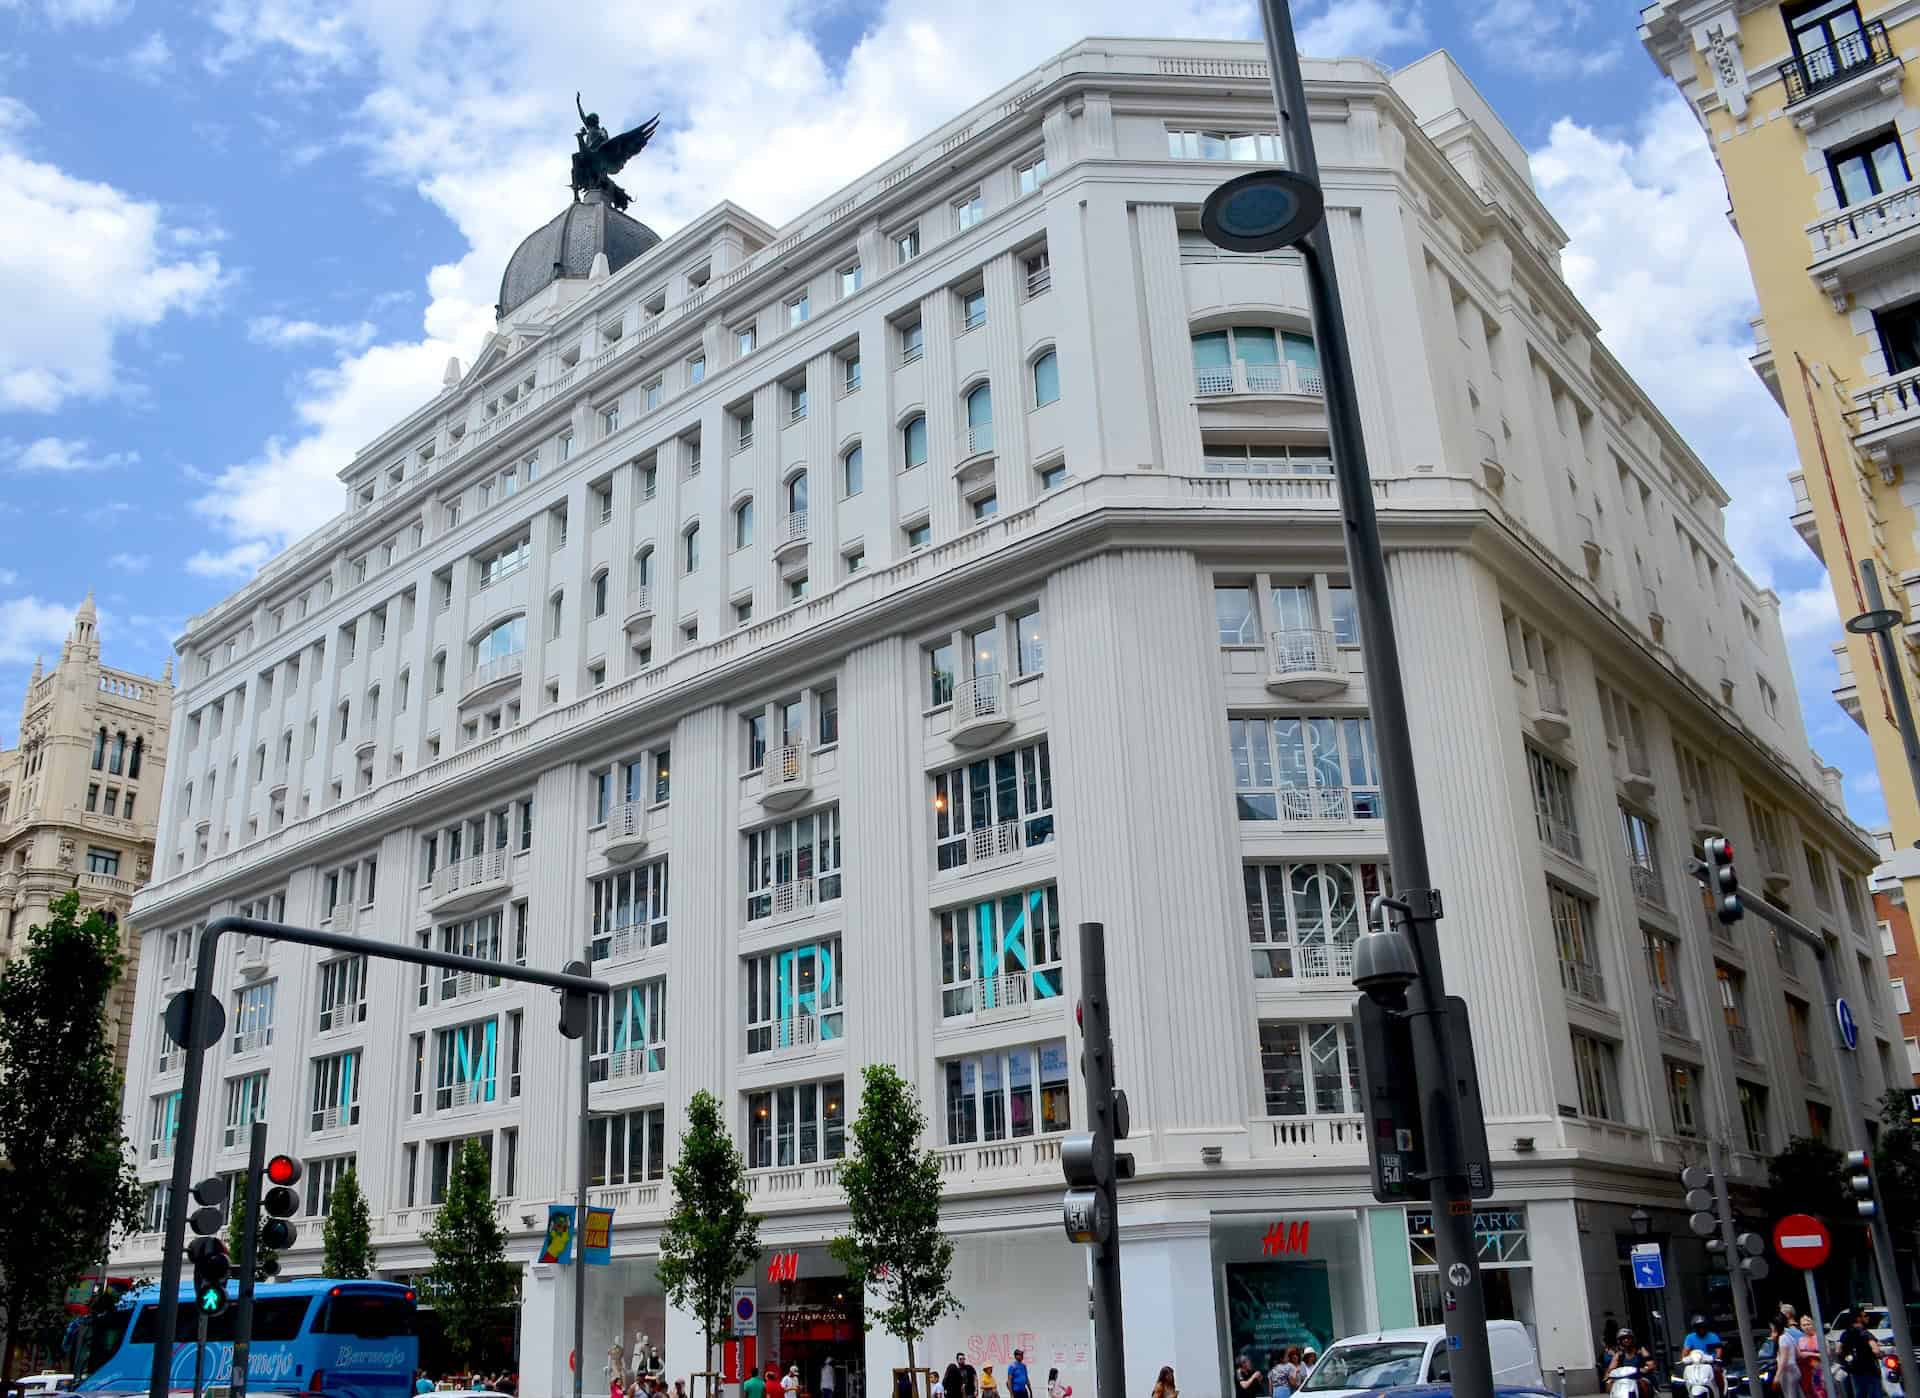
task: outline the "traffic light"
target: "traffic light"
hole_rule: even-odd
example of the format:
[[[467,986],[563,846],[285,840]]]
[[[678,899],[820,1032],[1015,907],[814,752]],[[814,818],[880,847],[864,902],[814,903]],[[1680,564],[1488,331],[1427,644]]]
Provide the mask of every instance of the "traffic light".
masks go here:
[[[207,1316],[219,1315],[228,1305],[226,1282],[233,1271],[227,1247],[217,1235],[225,1222],[224,1206],[228,1198],[227,1181],[215,1175],[193,1185],[190,1196],[199,1207],[189,1216],[189,1225],[196,1236],[186,1246],[186,1255],[193,1265],[195,1310]]]
[[[1722,836],[1705,839],[1703,846],[1708,884],[1713,897],[1716,917],[1725,926],[1744,918],[1744,910],[1737,872],[1733,863],[1733,849],[1731,841]]]
[[[1727,1252],[1726,1231],[1732,1227],[1731,1214],[1722,1210],[1730,1209],[1713,1187],[1715,1177],[1705,1165],[1691,1165],[1680,1171],[1680,1180],[1686,1191],[1685,1201],[1691,1212],[1688,1222],[1690,1231],[1702,1238],[1709,1253],[1723,1255]],[[1768,1276],[1769,1266],[1764,1257],[1766,1242],[1760,1235],[1749,1231],[1734,1234],[1732,1255],[1725,1258],[1729,1269],[1736,1268],[1753,1282]]]
[[[1857,1214],[1862,1219],[1871,1219],[1877,1214],[1877,1206],[1873,1198],[1873,1183],[1870,1171],[1870,1159],[1867,1151],[1849,1151],[1844,1158],[1848,1190],[1854,1196]]]
[[[1130,1153],[1115,1151],[1115,1142],[1129,1137],[1130,1113],[1125,1093],[1113,1085],[1113,1049],[1102,965],[1097,980],[1090,974],[1075,1016],[1082,1033],[1082,1066],[1088,1093],[1090,1131],[1069,1136],[1062,1144],[1062,1166],[1069,1187],[1063,1199],[1063,1225],[1072,1241],[1093,1244],[1107,1243],[1117,1215],[1116,1183],[1134,1178],[1136,1162]]]
[[[269,1186],[262,1195],[260,1206],[264,1216],[259,1224],[259,1247],[276,1252],[291,1248],[297,1236],[297,1228],[288,1220],[300,1210],[300,1197],[292,1187],[299,1182],[303,1174],[302,1163],[296,1158],[287,1154],[271,1157],[265,1167],[265,1177]]]

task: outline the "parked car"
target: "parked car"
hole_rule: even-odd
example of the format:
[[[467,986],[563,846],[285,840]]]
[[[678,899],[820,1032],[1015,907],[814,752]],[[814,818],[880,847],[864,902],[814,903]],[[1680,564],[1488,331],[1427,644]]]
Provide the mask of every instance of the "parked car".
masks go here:
[[[1300,1390],[1321,1398],[1348,1398],[1374,1391],[1411,1389],[1448,1383],[1451,1370],[1443,1325],[1371,1332],[1343,1338],[1328,1347]],[[1495,1386],[1518,1390],[1546,1388],[1532,1339],[1522,1323],[1511,1320],[1488,1321],[1488,1332]]]

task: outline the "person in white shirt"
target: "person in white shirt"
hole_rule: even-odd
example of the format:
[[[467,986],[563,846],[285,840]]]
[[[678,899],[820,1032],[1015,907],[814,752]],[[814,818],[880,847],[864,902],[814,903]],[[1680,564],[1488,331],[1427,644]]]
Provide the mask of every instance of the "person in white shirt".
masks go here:
[[[795,1398],[800,1388],[800,1372],[798,1364],[793,1364],[781,1382],[782,1391],[789,1398]]]
[[[836,1383],[835,1371],[832,1360],[828,1358],[823,1364],[818,1387],[818,1391],[822,1398],[831,1398],[835,1391]]]

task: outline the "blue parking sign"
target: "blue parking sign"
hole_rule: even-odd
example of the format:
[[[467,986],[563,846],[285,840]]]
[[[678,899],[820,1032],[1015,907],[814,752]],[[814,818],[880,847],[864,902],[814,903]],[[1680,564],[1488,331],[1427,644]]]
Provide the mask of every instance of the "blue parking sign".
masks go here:
[[[1663,1290],[1665,1286],[1663,1258],[1657,1243],[1635,1244],[1629,1257],[1634,1286],[1642,1290]]]

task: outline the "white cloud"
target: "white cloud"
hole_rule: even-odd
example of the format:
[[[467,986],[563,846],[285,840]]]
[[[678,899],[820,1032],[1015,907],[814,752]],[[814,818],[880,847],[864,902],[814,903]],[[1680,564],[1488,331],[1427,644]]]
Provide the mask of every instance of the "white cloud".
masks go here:
[[[173,68],[173,52],[165,36],[155,30],[126,54],[125,59],[126,66],[137,76],[149,81],[156,81]]]
[[[121,386],[114,348],[122,335],[158,324],[170,313],[195,311],[207,305],[221,286],[221,263],[211,251],[176,257],[160,207],[106,184],[85,180],[29,156],[18,143],[32,116],[19,102],[0,98],[0,229],[0,302],[9,306],[9,329],[0,339],[0,410],[51,412],[73,397],[100,397]]]
[[[10,569],[0,569],[0,586],[10,586],[17,582],[18,578],[17,571]]]
[[[145,572],[151,561],[150,555],[116,552],[107,559],[110,566],[128,573],[137,574]]]
[[[68,634],[78,604],[52,603],[31,595],[0,601],[0,664],[30,662],[36,655],[58,650]]]
[[[23,445],[0,439],[0,457],[18,471],[75,472],[111,469],[139,463],[138,451],[116,451],[93,455],[88,440],[45,436]]]
[[[324,324],[306,320],[290,320],[277,316],[259,316],[249,320],[247,330],[249,340],[256,344],[282,349],[322,345],[341,351],[363,349],[374,337],[375,327],[365,320],[356,324]]]
[[[1499,66],[1541,79],[1596,75],[1616,68],[1624,57],[1625,43],[1579,42],[1579,30],[1593,12],[1586,0],[1483,0],[1475,9],[1469,33],[1482,53]]]
[[[1295,15],[1298,47],[1301,53],[1315,57],[1376,56],[1390,50],[1426,41],[1428,31],[1419,0],[1329,0],[1322,8],[1303,4]]]
[[[131,0],[40,0],[37,6],[22,0],[0,0],[0,11],[11,9],[38,9],[55,24],[62,26],[71,24],[99,26],[115,21],[125,14],[131,6]]]
[[[186,570],[193,575],[211,578],[230,578],[243,579],[251,576],[272,553],[272,549],[264,542],[255,541],[237,545],[218,554],[202,550],[192,555],[185,564]]]

